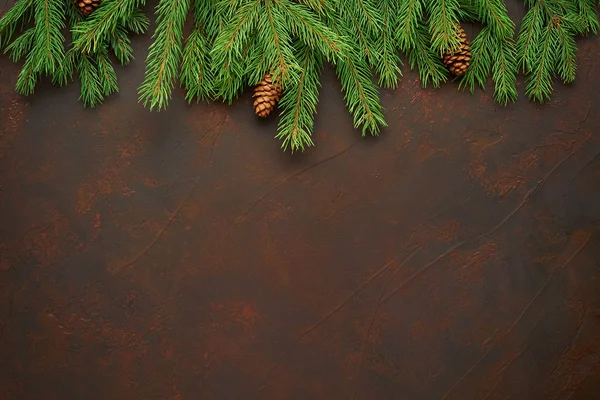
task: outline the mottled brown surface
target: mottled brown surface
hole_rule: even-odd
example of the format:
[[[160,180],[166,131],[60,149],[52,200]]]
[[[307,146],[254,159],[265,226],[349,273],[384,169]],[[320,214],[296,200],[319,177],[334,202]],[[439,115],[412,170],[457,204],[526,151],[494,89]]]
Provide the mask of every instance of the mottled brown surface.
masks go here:
[[[382,94],[389,126],[378,139],[361,139],[344,109],[337,81],[326,71],[315,135],[316,147],[299,156],[279,152],[274,118],[262,122],[254,115],[249,91],[233,108],[218,104],[186,106],[178,90],[167,112],[149,113],[136,101],[147,38],[136,39],[138,61],[118,70],[122,91],[97,110],[84,110],[77,101],[76,84],[65,90],[42,84],[35,96],[25,99],[14,94],[17,67],[3,56],[0,65],[0,400],[110,399],[519,399],[597,399],[600,386],[600,121],[599,40],[580,40],[578,81],[570,87],[559,86],[552,102],[541,107],[522,99],[512,107],[500,108],[484,92],[460,93],[452,82],[437,91],[420,89],[414,73],[406,72],[399,90]]]

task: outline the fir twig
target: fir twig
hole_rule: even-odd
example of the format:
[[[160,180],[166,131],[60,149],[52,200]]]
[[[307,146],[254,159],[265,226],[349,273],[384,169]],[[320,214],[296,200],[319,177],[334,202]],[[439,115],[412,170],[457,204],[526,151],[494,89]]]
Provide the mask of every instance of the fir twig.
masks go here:
[[[50,75],[54,73],[64,58],[63,35],[61,31],[65,25],[65,3],[58,0],[35,0],[34,6],[36,7],[34,33],[32,55],[34,62],[33,71]]]
[[[123,65],[129,64],[134,57],[130,39],[124,27],[120,26],[115,30],[114,34],[110,40],[110,46],[113,53],[119,62]]]
[[[17,61],[24,57],[32,50],[34,42],[35,30],[34,28],[29,28],[20,36],[13,41],[10,45],[5,48],[5,53],[10,53],[10,57],[13,62]]]
[[[348,56],[340,60],[336,66],[337,75],[340,80],[343,89],[345,93],[345,98],[348,110],[353,114],[355,128],[362,127],[362,132],[363,136],[368,132],[373,135],[377,135],[381,126],[387,126],[382,112],[383,108],[380,103],[378,90],[371,78],[372,76],[369,66],[364,56],[360,55],[354,56]]]
[[[295,53],[300,61],[301,71],[298,81],[291,84],[284,93],[280,102],[281,114],[276,138],[282,139],[282,146],[284,150],[289,148],[292,152],[298,150],[304,151],[306,147],[314,145],[311,137],[319,94],[320,82],[320,74],[323,67],[323,61],[320,53],[313,50],[308,46],[300,42],[296,42]]]
[[[547,25],[541,36],[541,40],[536,43],[536,48],[538,55],[538,59],[531,69],[531,73],[526,77],[526,92],[528,96],[542,103],[550,98],[552,91],[552,78],[551,74],[553,69],[553,64],[554,58],[552,52],[555,46],[552,26]]]
[[[467,88],[473,93],[476,84],[484,89],[487,79],[491,76],[494,86],[494,97],[497,102],[504,105],[516,100],[517,96],[516,82],[517,64],[515,53],[515,44],[513,40],[514,30],[514,24],[508,15],[506,8],[502,0],[475,0],[472,4],[477,15],[477,19],[484,23],[484,27],[471,43],[472,56],[469,67],[460,82],[459,88]]]
[[[440,54],[447,53],[451,53],[457,51],[460,47],[460,42],[457,30],[459,26],[460,5],[457,0],[436,0],[432,1],[428,1],[426,5],[429,15],[429,30],[432,39],[431,44],[434,50]]]
[[[101,84],[102,92],[103,97],[106,97],[115,92],[118,92],[118,86],[116,73],[108,55],[108,51],[107,47],[105,47],[97,53],[97,58],[98,78]]]
[[[217,13],[222,16],[224,23],[214,43],[210,55],[215,73],[215,86],[217,96],[222,97],[230,103],[235,98],[244,86],[244,80],[246,69],[244,62],[244,56],[246,55],[262,10],[260,0],[247,1],[242,5],[237,5],[232,1],[221,0],[217,5]],[[227,18],[232,13],[231,17]]]
[[[563,82],[570,83],[576,78],[576,60],[577,46],[574,37],[579,34],[585,34],[597,30],[598,22],[596,18],[591,18],[590,11],[592,3],[584,0],[578,1],[552,0],[526,0],[526,4],[529,8],[522,22],[516,46],[518,63],[526,75],[526,93],[531,99],[541,102],[549,100],[553,90],[553,75],[561,78]]]
[[[402,73],[400,67],[402,63],[399,56],[399,51],[395,33],[398,12],[397,7],[397,1],[391,0],[382,0],[380,5],[381,13],[382,30],[376,38],[376,42],[378,58],[374,66],[375,71],[379,74],[379,83],[383,88],[394,89],[397,87],[399,77]]]
[[[442,63],[441,59],[432,49],[430,45],[430,37],[425,24],[419,24],[415,29],[414,33],[415,37],[410,47],[406,51],[411,70],[417,67],[422,86],[426,87],[429,82],[435,87],[439,87],[441,83],[445,82],[448,77],[448,72]]]
[[[147,62],[144,80],[139,90],[140,96],[140,101],[151,109],[165,109],[171,96],[179,70],[179,66],[182,50],[182,44],[183,28],[190,6],[189,0],[161,0],[157,8],[157,26],[153,36],[154,40],[150,47]]]
[[[18,0],[6,13],[0,20],[0,50],[9,43],[13,35],[19,24],[19,23],[28,22],[31,13],[34,0]]]
[[[105,0],[101,7],[97,9],[83,22],[75,26],[72,30],[77,37],[74,41],[74,46],[77,50],[89,53],[92,53],[96,51],[107,42],[118,28],[119,24],[124,22],[130,25],[135,21],[139,22],[135,16],[137,7],[145,5],[145,0]]]
[[[84,106],[89,107],[94,107],[102,102],[104,97],[102,85],[99,80],[99,71],[96,63],[92,56],[86,53],[76,53],[75,63],[81,82],[81,91],[79,99],[83,102]]]
[[[210,65],[210,49],[218,33],[219,23],[219,19],[216,13],[215,4],[213,0],[196,0],[193,7],[194,19],[194,30],[187,39],[184,49],[182,59],[181,75],[180,77],[181,85],[186,91],[186,98],[190,103],[195,97],[198,101],[203,100],[207,100],[214,97],[214,93],[215,77]]]

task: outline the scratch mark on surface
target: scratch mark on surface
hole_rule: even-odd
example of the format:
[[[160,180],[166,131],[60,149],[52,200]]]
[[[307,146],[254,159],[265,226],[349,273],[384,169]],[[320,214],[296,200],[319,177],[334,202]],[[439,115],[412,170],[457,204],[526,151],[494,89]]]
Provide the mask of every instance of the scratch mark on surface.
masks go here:
[[[13,311],[14,294],[10,296],[9,302],[9,306],[7,315],[5,319],[5,321],[2,327],[2,331],[0,333],[0,343],[1,343],[7,330],[11,320],[12,319]]]
[[[287,177],[277,184],[268,190],[248,207],[235,221],[231,228],[229,229],[228,234],[230,234],[236,227],[240,225],[256,206],[258,206],[266,197],[274,192],[282,186],[293,179],[320,165],[332,160],[344,154],[357,144],[360,140],[360,138],[342,150],[330,156],[318,161],[303,169]]]
[[[128,269],[134,265],[154,248],[172,225],[190,199],[200,183],[202,175],[200,174],[195,177],[191,188],[185,197],[175,211],[168,220],[163,227],[155,237],[138,255],[118,269],[117,274],[118,274],[122,271]],[[209,164],[212,158],[212,154],[215,147],[222,132],[227,116],[225,116],[213,129],[213,131],[219,129],[209,155]]]
[[[554,273],[558,268],[554,267],[543,285],[533,297],[525,306],[513,323],[497,341],[495,345],[491,346],[473,366],[468,369],[446,393],[441,399],[442,400],[446,399],[459,385],[469,375],[486,359],[499,342],[508,336],[519,323],[520,323],[524,316],[534,303],[544,291],[547,287],[554,275]],[[563,268],[567,266],[581,251],[589,242],[592,236],[590,233],[584,243],[577,248],[574,252],[559,268]]]
[[[20,239],[18,239],[17,243],[21,242],[30,234],[40,229],[39,233],[44,233],[58,223],[68,218],[68,215],[63,215],[43,225],[43,228],[41,225],[37,225],[28,229],[22,234]],[[90,198],[85,204],[85,209],[89,208],[93,202],[96,198],[100,190],[100,185]]]
[[[218,129],[218,132],[214,140],[209,153],[209,164],[212,164],[213,157],[213,153],[219,141],[221,135],[223,131],[223,127],[228,118],[228,115],[224,115],[222,119],[215,126],[212,131],[214,131]]]
[[[404,280],[387,295],[383,298],[382,302],[384,303],[390,299],[396,293],[403,288],[415,278],[419,275],[425,272],[426,270],[458,248],[462,246],[468,242],[477,235],[471,235],[470,237],[454,245],[453,246],[420,269],[416,271]]]
[[[367,286],[374,280],[387,270],[391,266],[395,264],[400,258],[400,254],[391,260],[384,264],[385,265],[374,273],[348,296],[340,304],[321,319],[308,328],[295,338],[294,343],[296,343],[318,328],[338,312],[363,290]],[[268,381],[256,389],[256,391],[261,391],[273,383],[273,379],[268,379],[278,367],[275,364],[269,371],[266,378]],[[402,262],[393,272],[394,273],[414,257],[423,246],[419,245],[415,251],[405,258]],[[417,230],[415,229],[407,240],[407,244],[411,240]],[[285,354],[280,356],[279,361],[284,360]],[[380,301],[377,306],[379,308],[383,303]],[[389,287],[389,281],[388,284],[382,293]]]
[[[528,343],[523,349],[518,352],[515,356],[511,358],[509,362],[504,365],[498,370],[496,374],[500,375],[501,374],[517,360],[522,356],[529,347]],[[490,389],[486,394],[483,399],[484,400],[488,399],[490,395],[494,393],[494,392],[498,386],[502,381],[502,376],[500,376],[500,377],[496,382]]]
[[[395,258],[388,262],[381,268],[373,274],[340,303],[332,310],[328,313],[322,318],[299,335],[295,340],[300,340],[319,327],[328,320],[335,314],[339,311],[354,298],[367,286],[378,277],[383,273],[392,265],[398,261],[399,257],[395,257]]]
[[[559,360],[550,373],[549,376],[552,377],[555,372],[561,365],[561,360],[563,360],[566,354],[573,349],[582,329],[588,314],[591,310],[587,310],[581,318],[581,320],[578,325],[577,329],[570,343],[563,352]]]
[[[374,311],[368,327],[366,335],[362,347],[359,360],[359,363],[355,374],[354,383],[351,399],[355,399],[357,391],[358,381],[364,360],[364,358],[371,336],[372,329],[376,320],[382,305],[384,296],[391,284],[392,279],[396,272],[401,270],[412,258],[418,254],[423,247],[423,245],[418,245],[413,252],[406,257],[392,272],[388,278],[387,282],[380,294]]]
[[[532,189],[530,189],[524,197],[514,209],[509,213],[497,224],[485,233],[477,234],[472,235],[460,242],[454,245],[446,251],[428,263],[423,267],[414,273],[405,280],[383,299],[384,303],[388,300],[396,293],[415,279],[415,278],[428,271],[428,269],[447,256],[452,252],[468,243],[475,238],[482,237],[489,238],[489,236],[506,224],[527,202],[540,188],[543,182],[551,176],[553,172],[557,170],[560,166],[577,152],[581,146],[578,149],[571,152],[557,163],[545,176],[540,179]]]
[[[515,215],[539,189],[544,181],[545,182],[564,162],[565,162],[573,156],[581,147],[576,150],[572,151],[566,156],[562,159],[544,176],[539,180],[533,188],[529,190],[519,204],[503,219],[495,226],[490,230],[481,236],[487,237],[499,229]]]

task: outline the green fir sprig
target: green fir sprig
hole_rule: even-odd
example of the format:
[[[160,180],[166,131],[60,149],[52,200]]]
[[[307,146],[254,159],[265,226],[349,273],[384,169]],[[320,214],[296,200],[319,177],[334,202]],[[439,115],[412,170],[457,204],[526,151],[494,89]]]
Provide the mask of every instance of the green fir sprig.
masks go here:
[[[418,71],[421,85],[438,87],[452,77],[442,62],[443,54],[455,52],[460,46],[459,28],[465,23],[481,23],[481,30],[471,40],[471,64],[457,86],[473,93],[476,87],[485,88],[491,79],[496,102],[505,105],[517,99],[517,72],[524,72],[526,96],[535,101],[544,102],[551,98],[554,77],[568,84],[576,79],[577,36],[600,32],[596,0],[523,0],[527,10],[515,38],[515,24],[509,17],[503,0],[160,0],[155,9],[156,26],[147,58],[144,78],[139,87],[139,101],[152,110],[161,110],[168,106],[174,88],[179,83],[184,90],[187,102],[219,100],[231,103],[249,86],[253,86],[269,72],[282,91],[277,137],[285,150],[302,151],[314,144],[312,134],[319,96],[320,78],[325,61],[333,65],[341,85],[346,105],[356,127],[366,134],[377,135],[386,124],[379,96],[379,88],[395,90],[402,76],[401,53],[405,54],[410,68]],[[146,33],[151,22],[141,10],[147,0],[106,0],[87,18],[77,12],[70,0],[18,0],[0,19],[0,49],[14,61],[23,62],[15,87],[23,95],[32,94],[40,78],[47,75],[55,85],[64,86],[77,76],[81,83],[80,101],[93,108],[118,89],[117,75],[113,65],[113,58],[123,65],[130,63],[134,56],[130,35]],[[190,14],[194,20],[188,34],[184,28]]]
[[[513,21],[509,18],[507,10],[502,0],[463,0],[464,7],[470,18],[481,22],[484,26],[471,44],[472,57],[470,66],[459,84],[459,88],[468,88],[472,94],[476,85],[484,88],[487,80],[491,77],[494,84],[494,98],[499,103],[505,105],[517,99],[516,76],[518,70],[515,53],[515,44],[513,39],[515,28]]]
[[[147,59],[144,80],[139,90],[140,94],[140,101],[151,109],[164,109],[167,105],[179,74],[179,69],[182,52],[183,34],[183,29],[190,6],[190,0],[160,0],[156,10],[157,15],[157,26],[153,38],[155,39],[151,45]]]
[[[117,77],[108,50],[112,49],[116,57],[124,65],[133,58],[133,51],[129,43],[128,33],[144,34],[150,22],[139,9],[132,9],[126,16],[116,20],[114,27],[106,28],[106,21],[114,21],[105,13],[112,8],[111,4],[118,4],[125,0],[105,0],[104,4],[87,18],[75,10],[74,4],[67,0],[18,0],[15,4],[0,20],[0,45],[13,61],[23,60],[23,65],[17,79],[16,86],[17,92],[23,95],[33,94],[40,78],[47,75],[56,86],[63,86],[72,80],[75,73],[79,76],[81,83],[80,99],[86,108],[98,105],[109,95],[118,91]],[[90,42],[83,39],[91,37],[88,30],[91,26],[95,32],[100,32],[102,37],[94,36]]]
[[[529,8],[522,21],[516,44],[517,61],[521,69],[526,76],[526,93],[528,97],[541,103],[550,100],[553,89],[553,78],[558,77],[565,83],[570,83],[575,79],[577,67],[576,63],[577,45],[574,37],[598,31],[598,19],[591,17],[594,12],[592,2],[585,0],[578,1],[556,0],[525,0],[525,4]]]

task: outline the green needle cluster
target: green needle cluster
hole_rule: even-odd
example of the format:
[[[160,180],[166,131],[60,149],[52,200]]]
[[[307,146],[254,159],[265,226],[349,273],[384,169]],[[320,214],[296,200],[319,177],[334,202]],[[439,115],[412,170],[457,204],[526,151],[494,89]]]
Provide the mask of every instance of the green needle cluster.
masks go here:
[[[230,103],[236,100],[247,87],[256,85],[268,72],[281,88],[277,137],[285,150],[302,151],[313,144],[312,135],[320,88],[320,77],[326,62],[332,65],[340,82],[348,111],[363,135],[377,135],[386,124],[379,94],[380,88],[395,90],[402,76],[403,54],[409,67],[418,71],[422,86],[439,86],[452,77],[442,62],[442,55],[458,50],[460,43],[458,30],[464,23],[479,23],[482,29],[471,40],[471,64],[457,86],[472,93],[492,82],[495,101],[504,105],[516,101],[517,73],[524,73],[527,97],[541,103],[551,98],[555,76],[567,84],[576,77],[576,36],[597,33],[600,27],[596,12],[599,1],[593,0],[523,0],[527,11],[517,31],[503,0],[160,0],[155,10],[156,25],[146,62],[145,74],[139,89],[139,101],[151,110],[166,109],[177,84],[185,90],[188,102],[219,100]],[[76,73],[81,82],[81,100],[85,106],[94,106],[119,89],[112,59],[122,64],[128,64],[134,56],[130,41],[131,34],[144,34],[150,22],[141,10],[146,0],[105,0],[88,18],[79,14],[70,0],[18,0],[0,20],[0,47],[15,61],[24,60],[17,82],[17,91],[25,95],[32,94],[41,75],[49,76],[56,85],[66,85]]]

